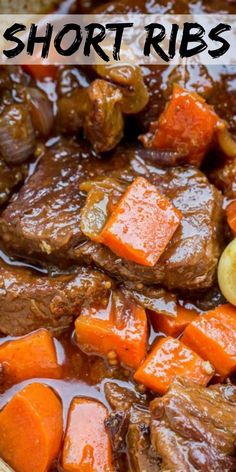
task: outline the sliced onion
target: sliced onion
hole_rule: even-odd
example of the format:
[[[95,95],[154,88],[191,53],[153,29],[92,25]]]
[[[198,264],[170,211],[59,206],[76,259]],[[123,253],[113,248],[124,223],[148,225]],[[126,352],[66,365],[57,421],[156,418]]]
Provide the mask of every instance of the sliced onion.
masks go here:
[[[43,91],[33,88],[28,87],[27,90],[26,95],[29,106],[31,117],[34,127],[42,136],[47,137],[49,134],[53,125],[54,117],[52,104],[49,100],[47,96]]]
[[[0,118],[0,153],[6,162],[12,164],[24,162],[34,153],[35,145],[35,134],[31,118],[28,109],[23,104],[15,104],[7,107],[6,108]]]
[[[224,128],[224,129],[219,131],[217,134],[219,146],[225,155],[230,158],[236,158],[236,141],[231,134],[227,129],[228,128]]]
[[[147,161],[156,165],[164,167],[171,167],[176,166],[185,162],[184,156],[183,153],[177,151],[165,150],[157,150],[145,148],[143,148],[139,150],[139,154],[141,158],[145,161]]]
[[[109,197],[109,193],[95,188],[94,188],[88,193],[85,205],[82,210],[81,215],[81,231],[89,238],[94,241],[97,241],[101,231],[106,222],[108,217]]]
[[[85,181],[80,186],[80,190],[88,192],[85,204],[81,212],[81,231],[89,238],[93,241],[98,241],[100,233],[108,218],[110,213],[110,207],[117,203],[117,202],[126,188],[120,184],[121,183],[114,179],[108,177],[102,180],[92,181]]]

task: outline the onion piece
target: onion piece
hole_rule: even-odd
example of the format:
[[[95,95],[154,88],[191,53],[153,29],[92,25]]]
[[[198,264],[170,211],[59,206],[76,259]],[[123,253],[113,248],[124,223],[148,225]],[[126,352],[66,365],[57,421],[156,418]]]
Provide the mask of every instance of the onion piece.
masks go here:
[[[89,238],[93,241],[98,241],[100,233],[110,215],[111,209],[118,201],[125,190],[125,186],[116,180],[108,177],[102,180],[88,181],[83,182],[80,186],[80,190],[88,192],[85,204],[81,212],[81,231]]]
[[[6,162],[12,164],[24,162],[34,153],[35,147],[35,134],[31,118],[28,109],[22,104],[13,104],[7,107],[6,107],[3,113],[0,117],[0,153]]]
[[[140,157],[146,161],[162,167],[173,167],[181,164],[186,163],[185,155],[181,152],[180,151],[162,150],[158,150],[146,148],[140,148],[139,153]]]
[[[47,137],[52,129],[54,119],[52,103],[49,100],[46,94],[42,91],[35,88],[28,87],[26,93],[26,98],[28,103],[32,121],[35,129],[37,129],[40,135]]]
[[[218,142],[221,149],[226,156],[230,158],[236,158],[236,141],[226,127],[217,133]]]
[[[3,472],[14,472],[14,470],[0,458],[0,471]]]
[[[228,302],[236,306],[236,269],[235,271],[236,265],[236,238],[230,242],[223,252],[220,259],[218,267],[218,282],[222,293]]]
[[[126,114],[135,114],[141,112],[147,104],[149,100],[149,96],[148,92],[147,87],[144,82],[142,72],[140,66],[129,65],[117,66],[97,65],[93,67],[99,76],[106,80],[110,81],[120,88],[123,96],[122,103],[122,112]]]

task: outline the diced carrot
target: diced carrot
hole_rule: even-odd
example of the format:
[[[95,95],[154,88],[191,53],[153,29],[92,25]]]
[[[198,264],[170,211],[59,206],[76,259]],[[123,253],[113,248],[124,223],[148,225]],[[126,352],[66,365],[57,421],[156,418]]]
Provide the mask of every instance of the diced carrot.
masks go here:
[[[168,316],[161,313],[154,312],[150,312],[151,322],[155,331],[160,332],[173,337],[178,337],[184,330],[188,324],[194,320],[199,316],[197,312],[192,309],[188,309],[181,305],[177,305],[177,316],[175,317]]]
[[[51,334],[46,329],[41,329],[22,338],[7,342],[0,346],[0,363],[3,364],[5,377],[12,382],[19,382],[26,379],[38,377],[44,377],[59,378],[61,375],[61,371],[62,367],[58,364],[57,359],[56,351]]]
[[[61,443],[63,430],[62,407],[61,402],[55,393],[48,386],[37,383],[28,386],[16,394],[3,409],[0,413],[0,455],[12,468],[18,472],[47,472],[52,462],[57,456],[59,452]]]
[[[105,429],[104,422],[108,414],[107,409],[98,401],[86,398],[75,398],[72,402],[70,408],[67,427],[63,449],[62,462],[64,472],[113,472],[111,449],[109,437]]]
[[[57,74],[58,67],[54,65],[24,65],[22,66],[25,71],[26,72],[33,76],[36,80],[42,81],[46,78],[50,78],[55,79]]]
[[[195,353],[178,340],[170,337],[167,337],[160,340],[154,347],[144,362],[134,375],[134,379],[157,393],[163,394],[167,391],[174,379],[178,376],[187,378],[189,380],[194,381],[200,384],[205,385],[209,382],[214,372],[210,364],[205,362]]]
[[[133,302],[126,299],[119,294],[117,306],[117,295],[113,294],[110,298],[106,308],[99,306],[92,306],[82,309],[81,315],[77,319],[75,323],[75,328],[77,341],[81,349],[88,353],[94,353],[107,356],[110,351],[115,352],[122,363],[132,368],[137,368],[145,357],[146,351],[148,332],[147,319],[145,310],[141,307]],[[119,312],[122,305],[122,316]]]
[[[236,308],[229,304],[225,304],[218,307],[214,310],[202,315],[197,319],[188,325],[183,334],[182,341],[206,360],[209,360],[219,374],[224,377],[229,375],[236,370]]]
[[[230,227],[235,234],[236,234],[236,201],[233,201],[232,203],[227,206],[226,211],[227,221]]]
[[[175,83],[173,90],[173,94],[165,109],[157,122],[152,123],[151,130],[154,133],[153,138],[147,145],[157,149],[178,151],[184,155],[187,162],[196,165],[200,165],[204,156],[209,149],[212,143],[216,129],[220,126],[225,126],[214,111],[212,107],[207,104],[204,99],[194,92],[190,92]],[[144,145],[147,138],[143,137]]]
[[[100,242],[106,245],[116,254],[121,257],[128,259],[145,266],[154,266],[162,254],[173,235],[179,225],[182,216],[180,211],[176,209],[170,201],[157,190],[155,186],[151,184],[143,177],[137,177],[127,190],[118,203],[100,234]]]

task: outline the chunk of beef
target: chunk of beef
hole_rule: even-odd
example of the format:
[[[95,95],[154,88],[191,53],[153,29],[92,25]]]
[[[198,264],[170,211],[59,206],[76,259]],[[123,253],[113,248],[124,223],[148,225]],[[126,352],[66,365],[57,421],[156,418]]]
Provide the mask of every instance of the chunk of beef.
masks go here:
[[[59,128],[64,134],[77,135],[83,130],[85,136],[97,152],[106,152],[114,148],[120,141],[124,133],[125,116],[137,114],[145,107],[149,99],[146,86],[145,85],[140,67],[109,67],[101,65],[97,65],[90,69],[90,74],[95,76],[95,79],[86,87],[78,87],[69,91],[67,95],[60,97],[58,101],[58,114],[57,119]],[[95,71],[99,77],[96,78]]]
[[[107,173],[125,168],[125,164],[119,160],[107,162],[95,157],[91,151],[85,146],[78,146],[72,143],[66,145],[62,143],[52,149],[44,152],[34,173],[20,190],[18,194],[14,196],[10,204],[3,213],[1,219],[1,236],[8,251],[13,255],[20,257],[24,256],[33,259],[46,259],[50,261],[63,264],[71,260],[76,260],[78,256],[73,249],[86,239],[80,228],[80,211],[84,203],[84,194],[80,189],[81,182]]]
[[[213,310],[218,306],[227,303],[227,302],[220,290],[221,289],[217,286],[219,285],[215,285],[203,293],[201,292],[196,292],[192,298],[191,296],[191,303],[194,303],[195,306],[202,311],[209,311]]]
[[[109,433],[110,438],[113,452],[117,455],[123,453],[125,453],[126,449],[126,436],[129,425],[129,416],[125,410],[117,410],[119,411],[112,412],[109,416],[105,422],[106,429]]]
[[[129,426],[126,439],[128,455],[128,460],[131,472],[159,472],[160,470],[161,459],[155,453],[152,447],[150,442],[149,427],[145,423],[139,422],[135,424],[131,423]]]
[[[151,424],[151,438],[153,446],[162,459],[162,470],[170,472],[192,472],[196,471],[207,472],[232,472],[236,470],[236,451],[235,447],[236,441],[236,403],[235,399],[236,388],[232,386],[223,386],[211,388],[206,388],[192,384],[188,384],[184,379],[178,379],[164,397],[155,399],[151,404],[152,419]]]
[[[159,472],[160,460],[153,449],[150,442],[150,414],[145,399],[128,389],[108,381],[105,385],[105,394],[108,401],[114,410],[109,416],[106,422],[106,427],[110,435],[113,451],[119,458],[119,454],[126,452],[128,461],[129,469],[132,472]]]
[[[146,309],[160,313],[169,316],[177,316],[177,296],[174,294],[165,290],[162,288],[150,286],[145,286],[137,284],[132,288],[132,282],[126,282],[125,287],[122,288],[122,290],[128,297],[132,297],[135,301]]]
[[[210,178],[213,183],[220,189],[221,189],[225,196],[231,199],[236,199],[236,159],[232,160],[230,160],[223,165],[213,170],[210,174]]]
[[[118,149],[111,159],[102,161],[80,147],[73,145],[65,147],[60,146],[44,155],[36,171],[21,189],[3,213],[1,218],[2,238],[7,249],[12,255],[23,256],[30,258],[44,258],[51,261],[63,263],[67,260],[94,264],[120,278],[147,284],[163,284],[168,288],[197,289],[211,286],[213,282],[220,249],[221,208],[222,198],[220,193],[198,169],[192,167],[160,168],[142,159],[142,149]],[[119,258],[106,247],[86,240],[80,229],[80,211],[84,203],[84,195],[80,190],[81,182],[92,178],[108,176],[121,180],[126,186],[138,175],[143,175],[168,197],[183,214],[183,220],[164,253],[154,268],[148,268]]]
[[[107,277],[97,271],[84,268],[80,268],[75,274],[69,275],[63,275],[51,278],[47,276],[37,275],[29,270],[17,267],[8,266],[1,262],[0,269],[0,332],[9,335],[15,336],[22,335],[42,327],[57,331],[59,331],[69,326],[73,320],[73,317],[77,316],[81,305],[84,300],[90,297],[102,296],[111,285],[111,283]]]
[[[141,69],[139,66],[120,66],[118,69],[115,65],[114,67],[103,65],[97,65],[93,66],[98,75],[104,79],[111,82],[117,86],[122,96],[121,104],[121,108],[124,114],[130,114],[134,115],[142,111],[147,104],[149,100],[149,96],[147,91],[147,87],[145,86]]]
[[[62,97],[58,103],[58,121],[61,131],[65,134],[78,134],[83,127],[85,136],[89,140],[96,151],[104,152],[114,148],[119,142],[123,136],[124,121],[121,108],[122,94],[119,89],[112,84],[105,80],[97,79],[92,82],[87,88],[78,88],[68,97]]]
[[[126,388],[122,387],[117,384],[113,382],[106,382],[104,388],[104,392],[107,400],[113,410],[121,410],[126,411],[130,409],[134,403],[137,404],[145,405],[145,397],[137,394],[133,391]]]
[[[71,145],[67,147],[60,146],[54,150],[46,152],[42,157],[36,171],[21,189],[18,195],[14,196],[10,205],[3,214],[1,227],[2,237],[11,253],[17,256],[25,255],[29,257],[36,254],[41,260],[41,255],[56,262],[60,259],[69,258],[71,249],[84,239],[80,229],[80,210],[83,204],[83,196],[79,188],[80,182],[89,177],[94,163],[93,159],[83,159],[83,152],[80,147]]]
[[[4,162],[6,161],[0,160],[0,206],[6,203],[10,197],[13,190],[24,178],[26,176],[27,170],[26,166],[22,165],[23,166],[19,166],[9,167],[8,164]]]
[[[121,170],[120,177],[128,181],[132,175],[143,175],[168,197],[183,214],[183,220],[163,254],[154,268],[148,268],[123,259],[119,258],[106,247],[89,241],[78,249],[78,253],[82,255],[88,262],[92,262],[118,277],[147,284],[164,284],[167,288],[192,289],[210,287],[215,277],[215,271],[221,247],[220,235],[222,211],[222,195],[214,186],[210,185],[206,177],[198,169],[191,167],[164,168],[155,167],[151,164],[142,160],[142,151],[137,150],[131,153],[123,152],[130,163],[129,174]],[[119,149],[119,155],[122,159],[122,153]]]

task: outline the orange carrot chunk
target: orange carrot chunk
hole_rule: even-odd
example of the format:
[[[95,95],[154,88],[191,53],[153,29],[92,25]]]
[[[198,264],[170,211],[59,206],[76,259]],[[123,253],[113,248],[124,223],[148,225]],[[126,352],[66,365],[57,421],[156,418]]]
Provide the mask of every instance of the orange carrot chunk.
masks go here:
[[[227,221],[230,227],[235,234],[236,234],[236,201],[233,201],[232,203],[227,206],[226,211]]]
[[[178,151],[185,156],[186,161],[195,165],[200,165],[204,157],[212,143],[217,126],[224,126],[215,112],[212,107],[207,104],[204,99],[194,92],[190,92],[176,84],[173,86],[173,94],[165,109],[157,122],[152,123],[151,128],[151,132],[153,132],[153,137],[150,142],[145,136],[142,139],[144,143],[156,149],[165,150],[171,150]]]
[[[154,266],[162,254],[173,235],[179,225],[182,216],[179,210],[176,209],[170,201],[157,190],[155,186],[151,184],[143,177],[137,177],[129,187],[117,205],[100,234],[100,242],[108,246],[116,255],[146,266]]]
[[[38,383],[34,383],[21,390],[14,396],[0,413],[0,455],[12,468],[18,472],[47,472],[52,462],[57,456],[59,452],[61,443],[63,430],[62,407],[60,400],[54,392],[48,387]]]
[[[26,72],[33,76],[36,80],[42,81],[46,78],[50,78],[55,79],[57,74],[58,67],[54,65],[36,65],[32,64],[34,65],[24,65],[22,66],[25,71]]]
[[[26,379],[38,377],[44,377],[59,378],[61,375],[61,366],[58,364],[55,346],[51,335],[46,329],[40,329],[38,331],[16,340],[7,342],[0,346],[0,361],[3,365],[5,378],[13,382],[19,382]]]
[[[229,304],[225,304],[218,307],[214,310],[202,315],[197,319],[188,325],[184,332],[182,341],[206,360],[209,360],[215,368],[218,373],[224,377],[232,374],[236,369],[236,308]]]
[[[160,340],[154,347],[141,367],[135,372],[134,379],[157,393],[164,394],[168,389],[176,376],[184,377],[189,380],[194,381],[200,384],[205,385],[209,382],[214,372],[210,364],[205,362],[195,353],[178,340],[170,337],[167,337]]]
[[[83,308],[80,315],[75,322],[75,327],[77,342],[81,349],[87,353],[93,353],[106,356],[112,351],[116,353],[120,361],[129,367],[133,368],[137,368],[145,357],[146,351],[148,333],[148,329],[146,313],[144,309],[130,300],[128,300],[121,294],[114,293],[108,301],[106,307],[99,305],[88,306]]]
[[[150,312],[151,322],[153,327],[155,331],[160,332],[173,337],[178,337],[184,330],[188,324],[194,320],[199,316],[198,312],[192,309],[188,309],[183,306],[179,305],[177,307],[177,317],[171,317],[161,313],[155,312]]]
[[[109,438],[105,428],[104,422],[108,414],[107,409],[98,401],[86,398],[75,398],[72,402],[70,408],[63,450],[62,461],[62,467],[65,472],[113,472],[112,462],[111,449]]]

